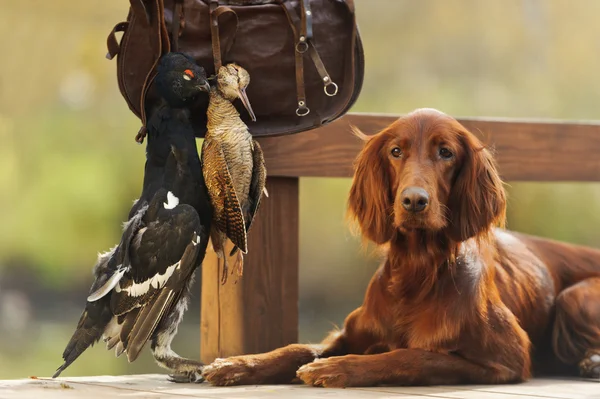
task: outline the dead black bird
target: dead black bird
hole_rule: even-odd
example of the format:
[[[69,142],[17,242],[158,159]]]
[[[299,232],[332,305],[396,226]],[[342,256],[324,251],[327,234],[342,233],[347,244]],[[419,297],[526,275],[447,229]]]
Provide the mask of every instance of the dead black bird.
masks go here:
[[[199,211],[202,219],[212,214],[209,200],[205,194],[206,190],[200,161],[197,155],[197,148],[193,129],[190,123],[188,107],[202,94],[211,91],[204,69],[196,64],[194,59],[183,53],[167,53],[161,60],[157,68],[157,74],[155,80],[155,86],[160,100],[154,108],[148,112],[149,116],[147,125],[148,131],[148,139],[146,153],[146,161],[142,194],[137,202],[131,210],[129,218],[137,211],[137,207],[149,201],[162,183],[167,160],[169,156],[172,137],[171,133],[175,131],[186,140],[188,151],[192,154],[189,158],[191,172],[197,177],[187,188],[192,191],[186,198],[190,200],[192,205]]]
[[[170,346],[185,311],[194,272],[203,261],[209,239],[212,215],[212,210],[204,182],[194,132],[189,121],[187,107],[197,95],[208,90],[205,72],[188,57],[179,53],[169,53],[161,59],[155,80],[156,88],[163,101],[151,114],[148,125],[147,157],[142,195],[132,208],[120,244],[107,253],[100,256],[94,270],[95,280],[77,328],[63,354],[64,364],[56,371],[55,378],[91,345],[103,337],[108,349],[115,348],[117,356],[125,353],[130,362],[135,360],[147,341],[151,341],[151,350],[158,364],[173,372],[171,379],[178,382],[193,382],[201,379],[202,363],[178,356]]]
[[[219,68],[216,76],[217,84],[211,89],[209,105],[207,113],[207,131],[202,150],[203,171],[214,210],[213,225],[211,236],[213,248],[224,264],[223,270],[222,283],[227,279],[228,262],[224,250],[225,239],[229,238],[235,246],[230,255],[238,253],[236,264],[240,276],[242,272],[243,253],[247,253],[247,234],[258,210],[263,193],[267,194],[265,187],[266,175],[266,168],[261,147],[254,139],[232,103],[239,97],[254,121],[255,116],[245,91],[250,81],[249,73],[237,64],[232,63]]]

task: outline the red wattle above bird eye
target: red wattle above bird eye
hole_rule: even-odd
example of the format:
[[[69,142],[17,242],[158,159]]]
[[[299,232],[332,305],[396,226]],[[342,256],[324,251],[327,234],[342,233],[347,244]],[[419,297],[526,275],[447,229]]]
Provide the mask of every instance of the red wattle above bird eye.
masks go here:
[[[193,71],[189,70],[191,69],[186,69],[184,72],[184,73],[192,78],[194,78],[195,75],[194,75]]]

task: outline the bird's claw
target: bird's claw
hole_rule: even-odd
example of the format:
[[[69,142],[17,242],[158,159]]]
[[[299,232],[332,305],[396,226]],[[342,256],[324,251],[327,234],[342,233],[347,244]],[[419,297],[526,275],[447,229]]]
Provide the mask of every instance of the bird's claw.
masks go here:
[[[226,282],[228,277],[228,269],[227,265],[224,265],[222,274],[221,279],[221,283],[223,286]]]
[[[168,377],[168,381],[176,383],[200,383],[204,381],[204,377],[202,375],[202,371],[201,370],[197,371],[192,371],[177,373],[170,374]]]
[[[228,263],[223,253],[222,255],[218,255],[219,260],[219,264],[222,258],[223,264],[223,268],[221,278],[221,283],[223,286],[226,282],[228,277]]]
[[[236,270],[237,272],[237,277],[235,282],[237,285],[237,283],[242,276],[243,274],[243,261],[244,263],[243,255],[240,250],[239,252],[238,250],[236,261],[232,270],[231,272],[232,276]]]

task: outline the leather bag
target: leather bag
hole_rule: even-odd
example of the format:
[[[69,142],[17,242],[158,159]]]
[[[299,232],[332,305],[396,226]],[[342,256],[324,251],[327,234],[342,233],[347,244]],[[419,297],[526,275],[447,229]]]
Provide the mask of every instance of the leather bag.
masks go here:
[[[269,136],[290,134],[313,129],[331,122],[344,115],[357,99],[362,86],[364,71],[364,55],[355,17],[354,0],[131,0],[127,21],[118,23],[110,33],[107,42],[109,59],[116,57],[119,88],[131,111],[146,124],[146,114],[156,100],[152,87],[156,64],[161,56],[170,51],[178,51],[190,54],[211,76],[220,65],[234,61],[249,71],[251,80],[247,93],[257,118],[253,123],[241,106],[236,104],[254,136]],[[203,96],[192,110],[192,118],[198,137],[203,137],[206,131],[206,111],[209,97]],[[141,143],[146,133],[143,126],[135,140]],[[119,44],[116,32],[124,32]]]

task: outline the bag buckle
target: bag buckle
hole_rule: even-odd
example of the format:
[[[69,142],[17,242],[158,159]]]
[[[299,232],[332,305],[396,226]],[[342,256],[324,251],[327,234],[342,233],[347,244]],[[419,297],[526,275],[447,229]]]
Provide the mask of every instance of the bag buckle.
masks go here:
[[[310,109],[307,107],[305,101],[299,101],[298,103],[298,107],[296,111],[296,115],[300,117],[308,115],[310,113]]]
[[[324,91],[327,96],[332,97],[338,94],[338,85],[334,82],[330,80],[332,79],[328,76],[324,76],[326,77],[323,77],[324,87]],[[330,90],[329,87],[332,87],[333,91]]]
[[[297,43],[296,44],[295,48],[298,53],[302,54],[306,52],[308,50],[309,46],[309,45],[305,36],[300,36]]]

